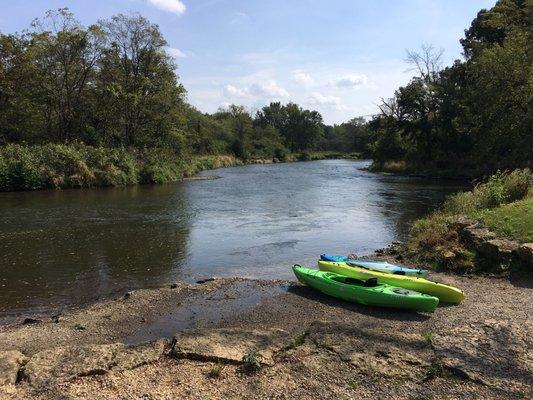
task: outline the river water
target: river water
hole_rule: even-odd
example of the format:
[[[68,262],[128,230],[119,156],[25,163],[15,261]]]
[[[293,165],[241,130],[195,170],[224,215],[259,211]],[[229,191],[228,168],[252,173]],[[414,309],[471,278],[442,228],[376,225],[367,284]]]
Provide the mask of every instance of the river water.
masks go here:
[[[406,237],[410,222],[436,208],[447,195],[463,188],[456,183],[376,174],[364,171],[369,161],[325,160],[310,162],[246,166],[207,171],[201,175],[216,175],[221,179],[189,181],[159,186],[32,192],[0,193],[0,323],[12,322],[27,315],[56,313],[67,307],[82,305],[132,289],[161,286],[180,280],[190,281],[211,276],[242,276],[260,278],[292,279],[292,263],[313,265],[321,252],[344,254],[352,252],[362,255]]]

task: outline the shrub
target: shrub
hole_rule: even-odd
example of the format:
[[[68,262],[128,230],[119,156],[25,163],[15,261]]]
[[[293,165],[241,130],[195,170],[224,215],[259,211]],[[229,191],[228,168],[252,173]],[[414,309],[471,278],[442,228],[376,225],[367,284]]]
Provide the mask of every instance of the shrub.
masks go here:
[[[243,363],[243,368],[246,372],[253,373],[258,371],[262,368],[262,364],[261,363],[263,358],[261,354],[257,351],[255,350],[251,350],[251,351],[245,354],[242,359]]]
[[[120,186],[138,183],[138,168],[135,156],[133,152],[123,148],[108,148],[84,146],[81,148],[87,163],[94,174],[96,179],[97,186]]]
[[[44,187],[39,160],[36,152],[31,151],[30,148],[16,144],[8,144],[0,150],[0,158],[2,158],[0,165],[2,172],[0,172],[1,186],[1,190],[32,190]]]
[[[480,221],[491,229],[506,237],[519,240],[528,240],[529,215],[530,201],[521,199],[531,196],[532,190],[533,175],[528,168],[507,173],[498,172],[489,178],[486,182],[476,185],[472,191],[457,194],[448,198],[440,210],[423,219],[416,221],[411,228],[410,236],[407,248],[411,256],[421,261],[427,261],[447,269],[463,272],[473,269],[476,263],[476,254],[460,242],[459,235],[458,215],[464,214],[469,217]]]
[[[274,158],[276,158],[281,161],[286,161],[288,156],[289,156],[289,152],[287,148],[281,144],[276,144],[273,154]]]
[[[218,363],[214,364],[209,372],[208,376],[212,378],[220,378],[224,369],[224,364],[216,362]]]
[[[172,150],[157,148],[143,149],[138,156],[140,166],[139,177],[139,181],[142,183],[157,183],[159,184],[178,180],[184,175],[184,168],[182,163],[176,154]]]
[[[446,213],[453,214],[470,214],[476,211],[488,208],[493,208],[503,204],[516,201],[528,196],[533,186],[533,175],[529,169],[523,169],[507,173],[498,172],[493,175],[484,183],[479,184],[470,192],[466,192],[457,194],[448,198],[444,204],[443,209]]]
[[[306,152],[301,152],[298,156],[298,160],[301,161],[310,161],[311,159],[312,158],[310,153]]]

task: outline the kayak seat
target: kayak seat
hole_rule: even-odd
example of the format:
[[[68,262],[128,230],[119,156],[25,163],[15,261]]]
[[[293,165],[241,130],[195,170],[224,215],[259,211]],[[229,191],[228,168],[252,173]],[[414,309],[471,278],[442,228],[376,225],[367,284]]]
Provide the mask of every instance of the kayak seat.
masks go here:
[[[363,286],[366,287],[374,287],[378,285],[378,281],[376,277],[372,277],[374,278],[370,278],[366,280],[365,279]]]
[[[406,275],[405,271],[397,271],[393,272],[393,274],[398,275]]]
[[[344,283],[347,284],[362,286],[365,286],[365,281],[364,281],[349,277],[345,277],[344,279]]]
[[[347,284],[356,285],[366,287],[374,287],[378,285],[377,278],[370,278],[366,280],[361,280],[349,277],[345,277],[344,279],[344,283]]]

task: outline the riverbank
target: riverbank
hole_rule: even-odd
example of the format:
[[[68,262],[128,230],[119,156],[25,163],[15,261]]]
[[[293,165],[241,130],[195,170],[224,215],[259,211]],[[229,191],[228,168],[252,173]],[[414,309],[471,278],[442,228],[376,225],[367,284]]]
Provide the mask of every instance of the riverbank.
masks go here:
[[[432,264],[434,269],[445,269],[463,273],[481,272],[498,273],[520,268],[530,271],[533,266],[533,174],[527,169],[504,173],[496,173],[485,182],[476,186],[472,191],[460,193],[449,197],[440,209],[426,217],[414,222],[408,242],[403,251],[406,257],[425,263]]]
[[[464,168],[449,169],[437,168],[430,168],[413,165],[404,160],[388,160],[386,161],[375,161],[369,166],[368,170],[371,172],[401,175],[434,179],[438,179],[464,181],[471,181],[480,175],[474,171],[470,171],[466,174]]]
[[[146,289],[125,293],[122,297],[58,315],[42,321],[32,321],[0,328],[0,397],[10,399],[89,398],[93,399],[140,398],[160,399],[185,398],[343,398],[525,398],[531,395],[530,379],[533,367],[527,353],[532,346],[533,328],[530,318],[533,308],[530,298],[533,281],[526,277],[516,280],[481,277],[462,277],[436,273],[433,279],[460,287],[466,294],[466,300],[458,306],[441,306],[431,315],[364,306],[340,301],[320,294],[294,281],[265,281],[235,278],[207,280],[194,285],[176,284],[159,289]]]
[[[231,155],[182,156],[166,148],[157,148],[135,149],[95,147],[80,144],[72,145],[53,144],[29,146],[9,144],[0,148],[0,191],[11,191],[49,189],[81,188],[111,186],[123,186],[141,184],[159,184],[176,181],[193,176],[203,170],[247,164],[303,161],[336,158],[358,159],[359,153],[320,152],[307,152],[285,155],[281,158],[251,158],[244,160]]]

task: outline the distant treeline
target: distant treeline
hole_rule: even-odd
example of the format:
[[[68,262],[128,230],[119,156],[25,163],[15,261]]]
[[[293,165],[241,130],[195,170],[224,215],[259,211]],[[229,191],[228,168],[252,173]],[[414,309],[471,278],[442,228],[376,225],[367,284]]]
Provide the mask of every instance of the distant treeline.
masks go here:
[[[126,181],[164,181],[177,175],[193,156],[228,154],[240,159],[261,158],[286,159],[290,154],[321,150],[363,153],[375,159],[377,168],[391,163],[415,170],[446,170],[452,173],[482,174],[496,170],[530,166],[533,149],[531,129],[533,88],[531,31],[532,7],[520,0],[500,0],[490,11],[481,10],[462,40],[465,59],[445,68],[441,68],[441,53],[430,46],[423,46],[422,52],[408,52],[408,61],[417,72],[408,85],[399,88],[392,98],[382,100],[381,112],[369,121],[359,117],[334,127],[325,125],[319,112],[305,109],[293,103],[272,103],[253,114],[242,106],[232,105],[211,114],[202,113],[186,102],[186,90],[179,82],[174,61],[165,50],[167,44],[157,27],[141,16],[120,14],[87,27],[81,26],[67,9],[49,11],[43,19],[36,19],[26,32],[0,35],[0,190],[48,186],[28,184],[25,180],[28,168],[39,175],[53,163],[57,169],[46,172],[51,180],[60,168],[83,169],[82,164],[94,164],[97,171],[114,171],[123,155],[125,164],[152,171],[166,170],[163,164],[173,159],[172,173],[146,174]]]
[[[178,81],[175,62],[165,51],[166,43],[157,26],[138,15],[128,16],[120,14],[86,28],[81,26],[67,8],[48,12],[44,18],[35,20],[28,31],[9,35],[0,35],[0,145],[11,143],[23,143],[28,145],[52,143],[81,143],[92,146],[150,148],[156,147],[171,148],[178,154],[209,154],[232,153],[239,158],[258,157],[284,157],[287,153],[318,149],[362,150],[363,146],[343,133],[335,136],[330,126],[326,135],[321,113],[304,109],[293,103],[285,104],[273,103],[252,115],[244,107],[232,105],[211,115],[199,112],[185,101],[186,90]],[[345,125],[350,132],[360,131],[364,121],[355,120]]]
[[[453,65],[442,69],[440,60],[442,53],[430,46],[423,46],[421,52],[408,52],[408,61],[417,74],[407,85],[399,88],[391,99],[384,99],[380,105],[381,113],[369,123],[373,136],[371,147],[373,156],[378,167],[391,163],[415,170],[424,169],[474,175],[483,175],[499,169],[511,169],[519,167],[530,167],[533,153],[532,109],[533,83],[533,40],[532,36],[533,6],[530,0],[499,0],[491,10],[481,10],[466,31],[461,43],[464,51],[464,61],[455,61]]]

